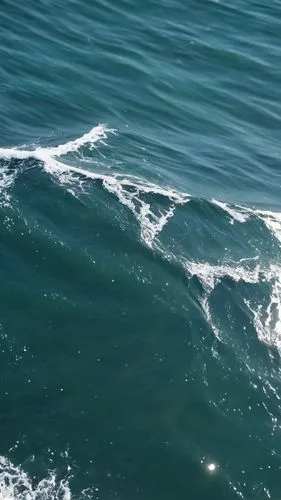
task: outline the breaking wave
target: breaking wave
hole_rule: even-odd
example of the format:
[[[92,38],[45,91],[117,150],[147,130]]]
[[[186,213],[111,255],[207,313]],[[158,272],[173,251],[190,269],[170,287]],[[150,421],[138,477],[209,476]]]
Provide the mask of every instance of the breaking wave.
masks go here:
[[[53,147],[17,148],[0,148],[0,157],[2,161],[0,169],[0,192],[2,203],[9,203],[9,191],[21,171],[19,164],[33,160],[39,163],[45,171],[72,192],[71,185],[83,187],[84,180],[99,181],[105,190],[112,195],[133,214],[139,225],[141,239],[151,248],[164,227],[174,215],[177,207],[188,203],[191,199],[189,194],[179,192],[169,187],[163,187],[134,175],[93,171],[80,166],[81,163],[89,165],[91,158],[87,152],[96,149],[100,144],[105,144],[109,134],[115,132],[103,125],[99,125],[77,139]],[[209,299],[213,291],[222,280],[227,278],[236,283],[242,282],[259,285],[263,283],[269,283],[271,292],[266,305],[253,303],[248,299],[244,300],[252,316],[252,320],[260,340],[281,349],[281,269],[277,262],[261,263],[259,255],[252,258],[242,258],[237,262],[225,260],[217,264],[175,257],[190,277],[196,276],[205,291],[200,299],[202,308],[215,334],[219,337],[219,330],[212,319]],[[230,224],[244,224],[254,219],[262,222],[279,244],[281,240],[281,213],[233,205],[213,199],[209,203],[225,214]],[[165,202],[160,210],[152,200],[160,197]],[[27,164],[24,168],[34,168],[34,164]],[[73,160],[79,161],[79,166],[72,164]],[[165,248],[160,251],[165,253]]]
[[[192,197],[186,193],[179,192],[169,187],[160,186],[134,175],[116,173],[108,174],[96,172],[67,163],[67,158],[71,155],[80,161],[89,163],[89,157],[82,151],[85,146],[91,151],[97,149],[98,145],[105,144],[109,134],[116,132],[102,125],[92,128],[89,132],[74,140],[52,147],[37,147],[29,149],[24,149],[20,147],[8,148],[0,148],[0,159],[5,160],[0,169],[0,190],[2,194],[12,186],[21,169],[11,168],[11,163],[15,161],[37,160],[49,174],[55,177],[62,184],[81,183],[81,179],[89,179],[95,181],[101,181],[104,188],[113,195],[134,214],[140,225],[142,239],[150,246],[166,224],[173,215],[177,205],[185,205]],[[268,211],[256,210],[252,208],[233,205],[213,199],[210,203],[218,207],[228,215],[231,225],[235,222],[243,223],[252,218],[260,218],[271,232],[281,241],[281,213]],[[142,198],[147,194],[161,196],[169,202],[169,206],[160,213],[156,213],[150,203]],[[28,168],[34,168],[33,164]]]

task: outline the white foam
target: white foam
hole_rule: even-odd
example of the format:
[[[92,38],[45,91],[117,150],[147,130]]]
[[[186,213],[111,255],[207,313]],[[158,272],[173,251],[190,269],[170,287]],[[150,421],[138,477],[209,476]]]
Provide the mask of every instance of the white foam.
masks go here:
[[[229,277],[236,282],[243,281],[249,283],[257,283],[260,279],[264,279],[259,265],[256,265],[253,271],[242,266],[232,266],[228,264],[216,265],[212,265],[206,262],[185,261],[183,264],[191,276],[197,276],[206,291],[209,292],[213,290],[223,277]]]
[[[267,307],[264,307],[264,303],[259,305],[251,304],[251,300],[245,300],[246,304],[252,313],[253,317],[253,323],[258,335],[259,339],[269,345],[275,345],[281,354],[281,267],[276,265],[271,265],[266,275],[268,280],[271,284],[271,292]]]
[[[245,207],[236,206],[236,205],[233,207],[228,204],[224,202],[219,201],[215,199],[212,199],[212,204],[216,205],[229,214],[231,218],[231,224],[235,221],[242,223],[246,222],[249,218],[251,213],[247,213],[246,209],[243,208]]]
[[[23,159],[34,158],[41,162],[46,171],[57,178],[61,184],[71,184],[73,183],[82,185],[83,181],[80,179],[100,180],[105,189],[117,197],[118,201],[128,208],[134,214],[140,225],[141,236],[148,246],[152,246],[153,242],[168,221],[173,215],[177,204],[183,204],[190,200],[188,195],[177,192],[169,188],[164,188],[132,175],[108,174],[93,172],[84,168],[80,168],[60,161],[60,157],[72,153],[78,153],[83,146],[88,145],[89,149],[96,148],[99,142],[104,143],[109,132],[115,132],[111,129],[107,129],[104,125],[99,125],[81,137],[55,147],[44,148],[38,147],[33,150],[25,150],[16,148],[8,149],[0,149],[0,157],[7,160],[13,159]],[[144,196],[149,194],[154,195],[159,195],[165,198],[168,203],[168,207],[157,212],[147,200],[144,200]]]
[[[71,493],[68,482],[67,480],[58,481],[54,473],[52,473],[46,478],[34,485],[31,480],[21,467],[16,466],[5,457],[0,456],[0,500],[37,500],[41,499],[48,500],[71,500]]]

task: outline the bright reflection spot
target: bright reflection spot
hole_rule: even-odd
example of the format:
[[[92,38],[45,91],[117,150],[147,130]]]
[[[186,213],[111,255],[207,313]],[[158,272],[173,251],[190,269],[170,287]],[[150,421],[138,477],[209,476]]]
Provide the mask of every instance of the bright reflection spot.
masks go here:
[[[207,469],[211,472],[214,472],[216,469],[216,465],[213,463],[211,463],[207,465]]]

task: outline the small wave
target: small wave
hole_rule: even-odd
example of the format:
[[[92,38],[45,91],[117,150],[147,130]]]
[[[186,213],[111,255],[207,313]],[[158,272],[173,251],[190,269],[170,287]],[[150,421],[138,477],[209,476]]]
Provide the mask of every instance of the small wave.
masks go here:
[[[40,481],[36,484],[33,484],[31,480],[21,467],[16,466],[5,457],[0,456],[0,500],[37,500],[41,499],[50,500],[71,500],[72,496],[69,486],[68,480],[64,480],[58,481],[55,474],[51,473],[48,477]]]

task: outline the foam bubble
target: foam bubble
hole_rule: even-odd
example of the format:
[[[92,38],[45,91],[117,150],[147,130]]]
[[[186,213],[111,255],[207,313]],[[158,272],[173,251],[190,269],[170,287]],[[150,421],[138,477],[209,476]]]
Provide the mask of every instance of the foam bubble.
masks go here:
[[[51,500],[71,500],[71,493],[68,482],[67,480],[58,481],[54,473],[52,473],[46,478],[34,485],[31,480],[21,467],[16,466],[5,457],[0,456],[0,500],[36,500],[40,499]]]

